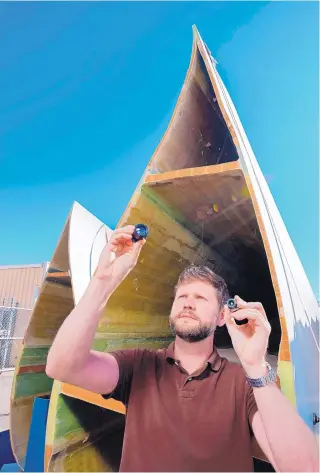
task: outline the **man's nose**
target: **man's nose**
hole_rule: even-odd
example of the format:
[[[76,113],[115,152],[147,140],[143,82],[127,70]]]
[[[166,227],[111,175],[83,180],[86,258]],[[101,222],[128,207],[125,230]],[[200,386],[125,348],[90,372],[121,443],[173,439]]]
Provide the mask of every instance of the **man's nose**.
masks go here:
[[[184,302],[184,308],[189,309],[190,309],[194,310],[195,308],[195,302],[193,298],[186,298]]]

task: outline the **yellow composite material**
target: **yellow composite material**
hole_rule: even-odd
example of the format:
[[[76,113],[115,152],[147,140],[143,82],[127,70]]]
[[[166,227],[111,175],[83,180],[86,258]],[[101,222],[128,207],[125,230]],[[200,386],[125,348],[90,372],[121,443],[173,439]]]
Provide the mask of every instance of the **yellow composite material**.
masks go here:
[[[102,314],[93,345],[94,349],[105,351],[129,347],[146,347],[154,349],[167,346],[172,339],[168,326],[168,317],[172,302],[173,288],[180,272],[189,264],[206,264],[227,279],[231,295],[238,293],[246,300],[262,301],[272,327],[268,354],[278,360],[279,384],[292,403],[296,402],[289,342],[279,283],[261,210],[250,174],[241,156],[238,136],[223,105],[220,90],[212,73],[208,51],[194,27],[194,41],[189,69],[168,129],[148,165],[118,225],[145,223],[150,227],[150,232],[136,266],[111,297]],[[51,395],[46,436],[45,471],[118,471],[121,453],[125,409],[122,404],[67,384],[49,380],[44,371],[47,353],[57,331],[85,288],[83,281],[79,292],[82,270],[74,270],[77,259],[84,259],[84,267],[89,266],[90,252],[85,256],[73,250],[83,236],[81,231],[70,232],[71,213],[57,247],[26,333],[22,354],[16,369],[11,412],[11,439],[14,453],[20,465],[24,462],[34,396]],[[222,328],[216,331],[215,341],[219,349],[231,352],[231,342],[226,330]]]

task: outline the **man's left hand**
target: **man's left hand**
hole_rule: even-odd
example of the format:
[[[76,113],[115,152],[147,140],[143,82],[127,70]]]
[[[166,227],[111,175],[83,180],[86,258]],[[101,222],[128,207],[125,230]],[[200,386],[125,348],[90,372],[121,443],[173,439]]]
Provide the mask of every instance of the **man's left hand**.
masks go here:
[[[267,369],[265,365],[265,360],[271,328],[264,309],[261,303],[257,302],[245,302],[239,296],[235,296],[238,310],[232,311],[226,306],[224,306],[224,319],[232,341],[233,346],[244,369],[247,375],[252,378],[264,377],[267,373]],[[235,320],[241,321],[248,318],[248,323],[243,325],[237,325]]]

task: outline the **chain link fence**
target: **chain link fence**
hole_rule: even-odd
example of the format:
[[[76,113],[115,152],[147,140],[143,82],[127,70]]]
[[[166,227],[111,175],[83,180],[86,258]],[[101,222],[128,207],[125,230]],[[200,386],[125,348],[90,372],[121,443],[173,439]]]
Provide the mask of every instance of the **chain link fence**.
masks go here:
[[[4,299],[0,308],[0,373],[4,371],[13,371],[20,353],[22,342],[31,314],[32,309],[20,308],[18,303],[12,299],[8,305]]]

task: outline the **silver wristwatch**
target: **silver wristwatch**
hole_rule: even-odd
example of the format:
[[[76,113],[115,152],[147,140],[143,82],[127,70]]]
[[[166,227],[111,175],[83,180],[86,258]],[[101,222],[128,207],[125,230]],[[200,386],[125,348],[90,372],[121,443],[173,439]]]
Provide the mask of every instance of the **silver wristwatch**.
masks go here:
[[[271,383],[276,382],[277,378],[277,376],[274,370],[270,365],[270,364],[266,362],[265,364],[269,370],[267,375],[261,378],[254,379],[252,378],[246,377],[248,384],[253,387],[263,387]]]

